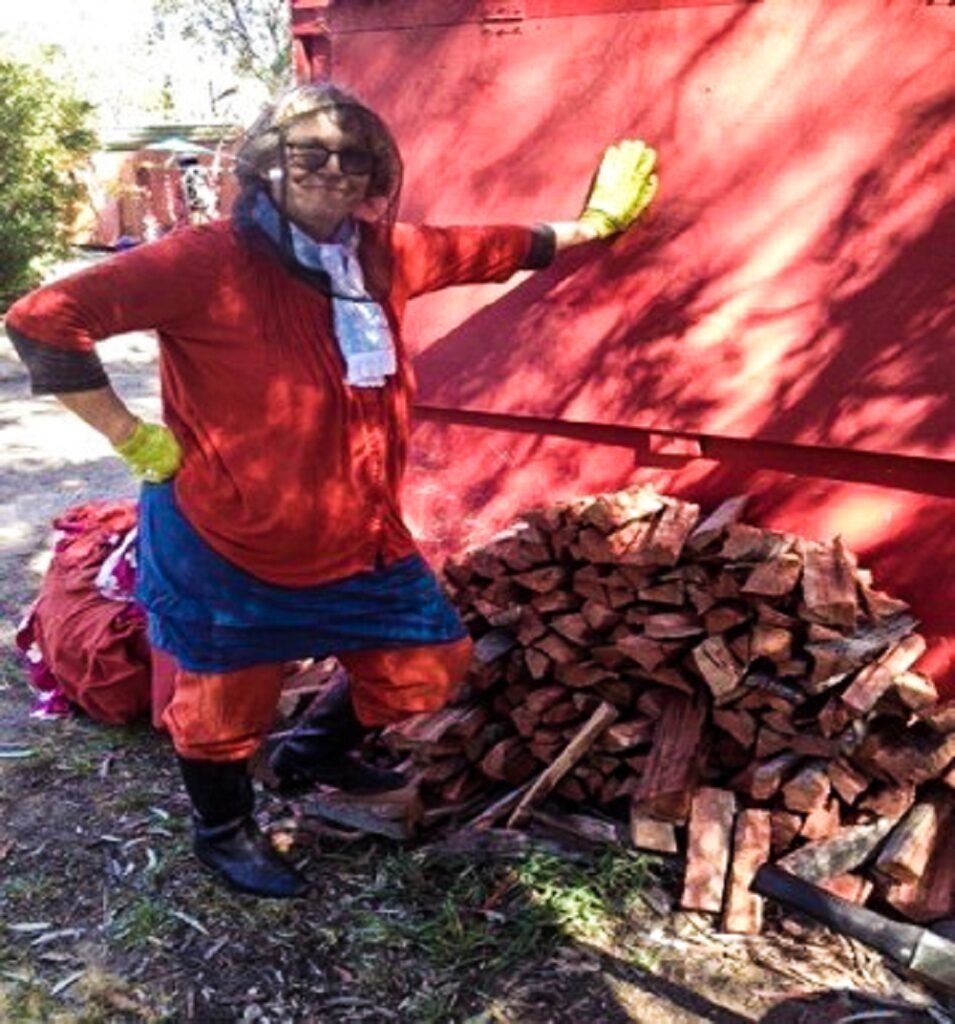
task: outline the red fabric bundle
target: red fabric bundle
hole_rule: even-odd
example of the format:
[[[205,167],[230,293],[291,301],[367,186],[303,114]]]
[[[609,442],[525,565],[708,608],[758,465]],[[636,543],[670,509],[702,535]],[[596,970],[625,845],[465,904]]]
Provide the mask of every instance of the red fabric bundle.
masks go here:
[[[136,503],[109,501],[76,506],[54,521],[54,526],[62,533],[27,624],[44,660],[69,700],[94,719],[110,724],[124,724],[148,712],[150,705],[151,652],[146,635],[144,612],[132,601],[105,598],[95,582],[102,563],[137,523]]]

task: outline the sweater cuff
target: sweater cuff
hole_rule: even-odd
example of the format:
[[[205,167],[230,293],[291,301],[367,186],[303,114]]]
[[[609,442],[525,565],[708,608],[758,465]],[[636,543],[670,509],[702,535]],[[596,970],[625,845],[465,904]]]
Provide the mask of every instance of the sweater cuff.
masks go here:
[[[537,270],[546,268],[553,262],[556,252],[556,235],[553,229],[548,224],[540,223],[532,227],[532,238],[530,248],[521,269]]]
[[[99,357],[95,351],[84,352],[62,349],[31,339],[21,334],[8,324],[6,328],[7,334],[30,375],[32,395],[41,395],[87,391],[94,390],[108,386],[109,381]]]

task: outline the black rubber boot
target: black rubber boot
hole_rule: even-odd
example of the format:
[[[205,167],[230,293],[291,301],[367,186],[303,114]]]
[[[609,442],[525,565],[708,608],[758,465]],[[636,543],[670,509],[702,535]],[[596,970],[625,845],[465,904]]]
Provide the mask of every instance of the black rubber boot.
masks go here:
[[[219,762],[180,758],[179,762],[186,789],[194,806],[194,851],[197,857],[232,888],[241,892],[268,898],[289,898],[303,895],[307,888],[307,880],[274,850],[253,819],[254,794],[247,761]]]
[[[317,784],[325,784],[353,794],[372,794],[394,791],[404,787],[408,781],[400,772],[376,767],[360,759],[353,751],[367,732],[355,715],[351,699],[347,674],[341,671],[330,683],[317,704],[308,710],[302,722],[288,735],[279,739],[268,757],[268,766],[275,780],[274,788],[283,795],[300,792]]]

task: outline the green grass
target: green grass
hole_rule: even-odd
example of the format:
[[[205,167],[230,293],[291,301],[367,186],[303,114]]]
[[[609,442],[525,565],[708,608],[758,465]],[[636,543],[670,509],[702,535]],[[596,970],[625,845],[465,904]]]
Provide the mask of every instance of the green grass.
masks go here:
[[[394,952],[409,951],[426,959],[432,966],[452,974],[472,968],[493,975],[565,941],[609,946],[619,932],[653,870],[653,860],[632,854],[606,854],[589,864],[569,863],[548,855],[534,855],[510,865],[449,864],[430,861],[425,853],[399,853],[383,859],[374,881],[352,912],[353,940],[369,950],[387,944]]]

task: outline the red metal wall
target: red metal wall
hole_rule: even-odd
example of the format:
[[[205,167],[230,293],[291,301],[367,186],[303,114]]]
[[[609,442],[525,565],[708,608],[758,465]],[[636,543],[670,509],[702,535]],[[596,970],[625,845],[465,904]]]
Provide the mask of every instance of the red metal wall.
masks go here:
[[[599,151],[617,137],[638,134],[660,150],[662,189],[649,220],[611,246],[564,254],[550,270],[497,287],[463,288],[418,301],[408,321],[408,336],[416,346],[421,408],[406,511],[433,555],[478,539],[529,504],[642,479],[708,506],[731,493],[752,493],[749,520],[818,538],[841,534],[882,586],[912,602],[932,646],[922,665],[955,692],[955,363],[952,352],[955,300],[955,7],[916,0],[765,0],[756,3],[655,0],[409,0],[307,0],[297,10],[297,32],[317,32],[320,14],[329,32],[310,73],[327,71],[382,113],[396,132],[407,164],[402,216],[446,223],[567,219],[577,214]]]

